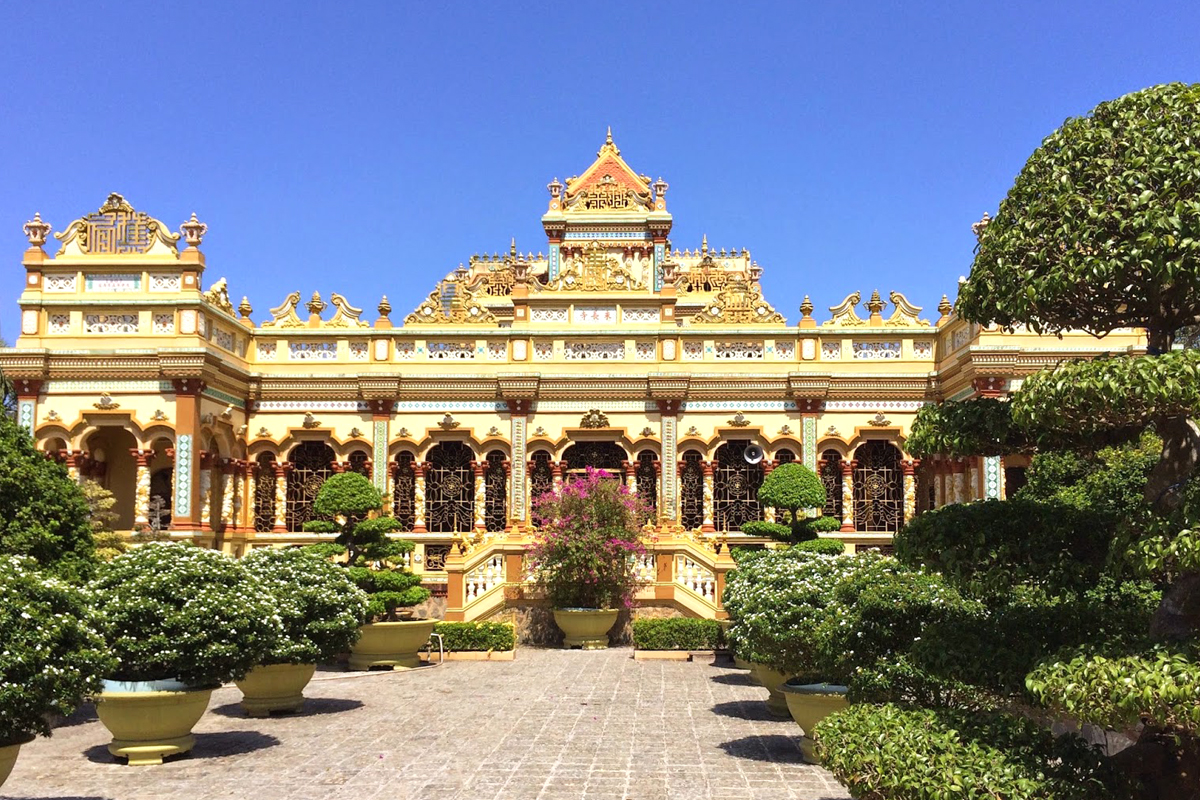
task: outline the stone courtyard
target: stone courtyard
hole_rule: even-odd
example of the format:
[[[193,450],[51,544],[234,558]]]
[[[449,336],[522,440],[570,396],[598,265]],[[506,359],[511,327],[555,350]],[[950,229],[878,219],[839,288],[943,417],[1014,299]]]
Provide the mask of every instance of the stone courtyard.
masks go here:
[[[703,663],[633,660],[630,648],[589,652],[523,648],[513,662],[451,662],[410,672],[346,673],[320,670],[306,691],[309,701],[305,714],[249,720],[241,712],[236,688],[219,689],[196,729],[195,752],[155,767],[131,768],[115,762],[105,748],[109,738],[89,706],[53,734],[24,747],[3,797],[49,800],[205,800],[215,798],[314,800],[329,798],[566,800],[575,798],[626,800],[736,798],[740,800],[831,800],[850,796],[827,771],[804,763],[798,750],[799,728],[791,721],[772,720],[765,711],[765,690],[750,683],[746,673]]]

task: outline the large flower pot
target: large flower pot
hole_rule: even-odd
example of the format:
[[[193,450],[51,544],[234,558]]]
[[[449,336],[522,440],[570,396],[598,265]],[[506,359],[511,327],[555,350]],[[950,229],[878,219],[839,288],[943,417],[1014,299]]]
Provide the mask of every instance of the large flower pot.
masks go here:
[[[781,687],[790,715],[803,731],[806,739],[810,736],[817,723],[832,713],[848,707],[846,686],[826,683],[808,684],[800,684],[788,682]],[[805,757],[810,760],[811,747]]]
[[[99,719],[114,737],[107,748],[113,756],[126,757],[130,766],[162,764],[163,757],[191,751],[195,742],[191,730],[207,709],[213,689],[187,689],[172,681],[140,682],[136,685],[106,681],[106,688],[95,700]],[[156,689],[154,684],[167,684],[170,689]]]
[[[300,711],[304,702],[303,690],[315,672],[316,664],[274,664],[255,667],[243,679],[235,682],[243,694],[242,706],[249,717],[265,717],[276,711]]]
[[[741,670],[752,670],[753,666],[752,663],[737,656],[733,656],[733,660],[734,668]]]
[[[22,741],[0,747],[0,787],[11,774],[19,753],[20,747],[35,738],[31,736]]]
[[[608,633],[615,623],[619,612],[615,609],[602,610],[598,609],[555,609],[553,613],[555,621],[564,634],[564,648],[579,647],[586,650],[595,649],[604,649],[608,647]]]
[[[752,669],[752,674],[759,684],[768,690],[768,698],[766,702],[769,713],[774,717],[785,718],[789,716],[787,701],[781,690],[782,685],[787,681],[788,676],[762,664],[754,663]]]
[[[360,627],[360,638],[352,647],[349,662],[350,670],[365,670],[375,666],[386,666],[405,669],[421,666],[418,650],[427,643],[433,630],[436,619],[410,621],[369,623]]]

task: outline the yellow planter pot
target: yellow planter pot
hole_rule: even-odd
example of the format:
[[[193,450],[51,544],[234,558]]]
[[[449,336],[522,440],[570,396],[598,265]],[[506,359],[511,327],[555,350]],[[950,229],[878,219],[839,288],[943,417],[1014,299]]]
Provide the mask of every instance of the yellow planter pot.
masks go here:
[[[762,664],[755,663],[752,667],[752,674],[759,684],[768,690],[768,698],[766,702],[769,713],[773,716],[786,719],[789,715],[787,701],[781,689],[782,685],[787,681],[788,676]]]
[[[114,737],[108,747],[109,752],[115,756],[127,758],[130,766],[161,764],[164,757],[190,751],[195,743],[191,730],[207,709],[213,689],[193,689],[166,691],[105,691],[96,698],[96,708],[100,720]]]
[[[33,736],[26,740],[5,746],[0,746],[0,785],[1,787],[11,773],[13,769],[22,745],[32,741]]]
[[[734,668],[741,670],[752,670],[753,664],[750,662],[735,656],[733,658]]]
[[[799,684],[785,683],[781,688],[790,715],[802,729],[806,737],[810,736],[815,725],[830,714],[848,707],[846,686],[822,683],[818,684]]]
[[[417,651],[428,642],[436,621],[432,620],[369,623],[360,628],[361,636],[351,649],[349,664],[351,670],[365,670],[375,666],[389,666],[395,668],[414,668],[422,665]]]
[[[564,648],[579,647],[583,649],[604,649],[608,647],[608,633],[615,623],[619,612],[615,609],[602,610],[592,609],[557,609],[553,611],[555,622],[564,634]]]
[[[315,672],[316,664],[275,664],[256,667],[236,684],[243,694],[242,706],[249,717],[265,717],[276,711],[300,711],[304,703],[303,690]]]

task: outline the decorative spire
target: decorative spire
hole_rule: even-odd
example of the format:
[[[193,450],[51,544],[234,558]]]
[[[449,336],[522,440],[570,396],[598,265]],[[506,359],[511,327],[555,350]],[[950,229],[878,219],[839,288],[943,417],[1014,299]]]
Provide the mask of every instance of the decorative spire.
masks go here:
[[[947,295],[943,293],[943,296],[937,307],[937,309],[943,319],[949,316],[953,310],[953,305],[949,300]]]
[[[992,220],[990,216],[985,210],[980,220],[971,225],[971,229],[977,240],[981,239],[984,232]]]
[[[887,304],[882,300],[878,290],[874,290],[865,306],[872,316],[880,315]]]
[[[23,229],[25,234],[28,238],[31,247],[41,248],[45,244],[46,238],[52,227],[40,218],[40,213],[35,212],[34,218],[24,224]]]
[[[605,143],[597,153],[598,158],[602,156],[606,151],[618,156],[620,155],[620,151],[614,143],[612,135],[611,126],[607,126],[607,130]]]
[[[707,235],[703,233],[702,237],[702,241],[701,254],[707,254],[708,248]]]
[[[806,294],[799,308],[803,318],[811,318],[814,306],[811,302],[810,297]]]
[[[237,309],[242,318],[249,319],[252,313],[252,308],[246,296],[243,297]]]
[[[186,243],[189,248],[197,248],[201,244],[202,238],[206,235],[208,228],[206,224],[199,221],[195,212],[193,212],[189,220],[181,225],[180,231],[184,238]]]
[[[321,299],[319,292],[314,291],[312,298],[305,306],[312,315],[319,316],[328,305]]]
[[[517,252],[515,241],[515,237],[512,237],[510,243],[510,248],[509,255],[516,258]]]
[[[547,184],[547,188],[553,199],[557,199],[561,196],[563,185],[556,176],[551,183]]]
[[[392,310],[392,306],[388,300],[386,295],[383,295],[381,300],[377,307],[377,310],[381,318],[388,318]]]

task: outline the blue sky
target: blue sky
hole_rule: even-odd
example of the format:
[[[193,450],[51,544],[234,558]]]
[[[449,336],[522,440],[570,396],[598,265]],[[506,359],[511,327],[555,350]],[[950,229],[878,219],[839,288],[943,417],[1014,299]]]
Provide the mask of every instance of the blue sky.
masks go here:
[[[194,211],[208,224],[206,285],[225,275],[235,301],[248,294],[258,321],[290,291],[338,291],[369,313],[386,292],[399,320],[471,253],[503,251],[514,235],[521,250],[545,250],[540,221],[549,180],[579,173],[591,162],[608,126],[633,169],[668,180],[674,246],[748,247],[763,268],[767,297],[794,323],[803,294],[811,295],[821,317],[850,291],[899,290],[929,312],[971,264],[971,222],[996,207],[1029,154],[1066,117],[1085,113],[1099,101],[1164,81],[1200,82],[1200,4],[1191,2],[823,3],[644,2],[640,3],[143,3],[94,1],[80,4],[0,4],[0,333],[12,342],[17,332],[24,222],[37,210],[59,230],[115,192],[175,227]]]

